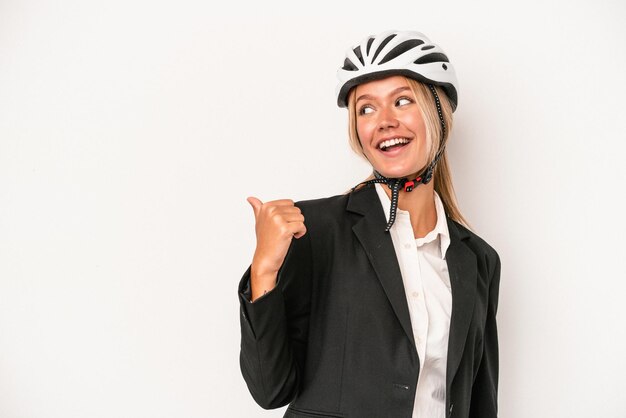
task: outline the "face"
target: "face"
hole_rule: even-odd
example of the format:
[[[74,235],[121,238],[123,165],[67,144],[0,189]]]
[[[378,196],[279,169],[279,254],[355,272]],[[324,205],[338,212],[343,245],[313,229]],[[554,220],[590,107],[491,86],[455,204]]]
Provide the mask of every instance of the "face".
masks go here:
[[[365,155],[374,168],[385,177],[407,177],[414,176],[428,163],[428,148],[425,125],[421,112],[414,95],[405,78],[400,76],[394,76],[361,84],[356,87],[356,129]]]

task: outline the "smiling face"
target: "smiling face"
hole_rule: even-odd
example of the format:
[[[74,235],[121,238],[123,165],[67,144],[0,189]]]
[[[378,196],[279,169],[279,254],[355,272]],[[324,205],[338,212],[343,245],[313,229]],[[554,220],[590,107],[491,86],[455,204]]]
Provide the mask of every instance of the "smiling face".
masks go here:
[[[414,177],[428,162],[429,149],[423,116],[414,94],[405,78],[401,76],[393,76],[384,79],[368,82],[355,87],[356,130],[362,147],[363,152],[375,170],[387,177]]]

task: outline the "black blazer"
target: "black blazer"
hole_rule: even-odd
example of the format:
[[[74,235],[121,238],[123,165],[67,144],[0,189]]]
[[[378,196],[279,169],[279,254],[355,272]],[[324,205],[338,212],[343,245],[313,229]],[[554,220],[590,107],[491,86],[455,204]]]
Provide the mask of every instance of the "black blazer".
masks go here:
[[[248,302],[250,267],[239,283],[241,310],[241,370],[252,396],[261,407],[268,409],[290,404],[284,417],[411,418],[420,365],[412,330],[407,302],[400,270],[389,233],[385,232],[385,214],[372,184],[348,194],[296,203],[304,215],[308,234],[293,240],[278,277],[277,287],[252,303]],[[498,351],[496,316],[500,270],[500,260],[496,251],[480,237],[450,218],[446,217],[451,239],[446,255],[451,280],[452,308],[447,365],[447,416],[457,418],[472,417],[489,418],[497,416]]]

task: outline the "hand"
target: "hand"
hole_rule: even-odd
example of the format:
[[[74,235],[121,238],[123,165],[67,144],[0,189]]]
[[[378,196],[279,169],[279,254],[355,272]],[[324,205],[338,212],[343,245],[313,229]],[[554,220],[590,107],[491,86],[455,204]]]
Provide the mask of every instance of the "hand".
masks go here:
[[[275,287],[278,272],[283,263],[290,245],[292,238],[298,239],[306,233],[304,218],[299,208],[295,206],[293,201],[288,199],[277,200],[263,203],[255,197],[249,197],[247,200],[253,208],[255,219],[255,225],[257,244],[251,268],[251,279],[252,301]]]

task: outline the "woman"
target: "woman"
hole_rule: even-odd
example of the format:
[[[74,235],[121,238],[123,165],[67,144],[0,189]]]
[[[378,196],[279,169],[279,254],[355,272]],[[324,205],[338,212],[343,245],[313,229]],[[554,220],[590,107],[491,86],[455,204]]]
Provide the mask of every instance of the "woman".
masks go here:
[[[337,99],[339,106],[348,108],[351,147],[371,163],[374,175],[345,195],[300,202],[281,200],[263,203],[252,196],[248,199],[255,213],[257,245],[251,265],[239,284],[241,306],[241,370],[253,398],[264,408],[275,408],[291,403],[284,417],[429,417],[497,417],[498,349],[496,323],[500,262],[497,252],[481,238],[461,224],[465,222],[456,205],[445,149],[457,100],[456,75],[444,52],[421,33],[394,31],[371,36],[347,52],[343,68],[338,73]]]

